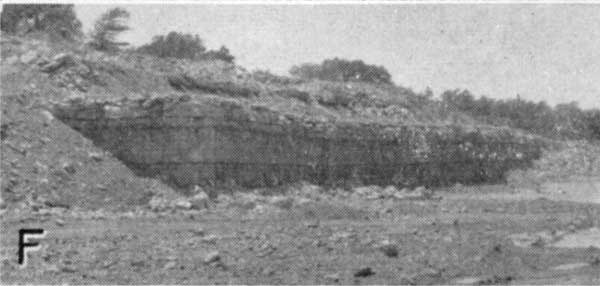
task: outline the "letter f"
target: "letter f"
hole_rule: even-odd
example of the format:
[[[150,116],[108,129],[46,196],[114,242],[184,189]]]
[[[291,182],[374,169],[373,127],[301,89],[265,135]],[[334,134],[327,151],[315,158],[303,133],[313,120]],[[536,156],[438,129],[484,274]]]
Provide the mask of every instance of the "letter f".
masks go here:
[[[44,237],[45,233],[43,229],[19,229],[19,241],[18,260],[18,264],[25,268],[27,259],[26,255],[28,250],[25,248],[35,248],[29,250],[35,250],[39,249],[39,242],[29,242],[26,235],[38,236],[39,238]]]

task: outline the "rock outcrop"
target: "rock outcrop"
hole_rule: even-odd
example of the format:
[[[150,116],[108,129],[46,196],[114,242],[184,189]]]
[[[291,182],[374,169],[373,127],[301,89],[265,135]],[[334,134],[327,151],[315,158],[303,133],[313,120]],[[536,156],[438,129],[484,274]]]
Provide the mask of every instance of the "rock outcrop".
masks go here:
[[[367,184],[390,185],[446,185],[458,182],[467,183],[502,181],[507,170],[522,167],[539,157],[542,141],[532,136],[519,135],[508,129],[485,127],[474,127],[469,130],[464,127],[445,125],[434,126],[414,125],[405,126],[343,122],[319,122],[278,113],[264,106],[247,104],[217,96],[197,94],[191,96],[178,94],[164,97],[116,100],[109,102],[87,102],[76,100],[56,105],[54,113],[60,119],[93,140],[98,145],[111,152],[141,175],[161,178],[177,187],[186,188],[196,185],[211,185],[236,184],[248,187],[270,186],[303,180],[319,184],[329,184],[345,181]]]

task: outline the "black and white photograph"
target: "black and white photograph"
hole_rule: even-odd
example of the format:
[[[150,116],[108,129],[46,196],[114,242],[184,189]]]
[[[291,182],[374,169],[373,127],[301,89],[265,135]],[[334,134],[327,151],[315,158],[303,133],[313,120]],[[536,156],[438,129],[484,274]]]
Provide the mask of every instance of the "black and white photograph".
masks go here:
[[[600,285],[600,1],[156,1],[1,1],[0,28],[0,285]]]

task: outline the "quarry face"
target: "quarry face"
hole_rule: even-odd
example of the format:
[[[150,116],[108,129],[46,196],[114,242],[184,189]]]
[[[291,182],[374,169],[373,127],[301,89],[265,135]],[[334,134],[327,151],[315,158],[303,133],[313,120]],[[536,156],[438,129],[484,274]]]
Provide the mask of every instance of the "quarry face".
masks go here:
[[[507,129],[488,127],[469,127],[446,125],[388,125],[373,123],[333,122],[311,122],[255,106],[245,106],[236,101],[201,95],[185,95],[113,102],[83,102],[71,101],[56,106],[54,113],[61,120],[86,136],[99,146],[110,152],[142,176],[161,178],[171,185],[182,188],[221,185],[231,183],[246,187],[269,187],[302,181],[323,185],[348,182],[366,184],[412,186],[446,186],[458,183],[468,184],[486,182],[502,182],[509,170],[525,167],[540,156],[543,141],[536,137],[522,135]]]

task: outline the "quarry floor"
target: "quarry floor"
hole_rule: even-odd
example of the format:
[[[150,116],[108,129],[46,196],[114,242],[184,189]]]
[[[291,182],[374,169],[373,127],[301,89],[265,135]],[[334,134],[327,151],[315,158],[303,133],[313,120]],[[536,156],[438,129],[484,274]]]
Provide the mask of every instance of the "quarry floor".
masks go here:
[[[598,236],[572,240],[568,247],[558,247],[562,238],[600,228],[599,179],[541,185],[539,190],[516,190],[505,185],[466,187],[436,191],[440,200],[385,200],[317,199],[289,207],[259,211],[233,207],[197,211],[181,210],[168,213],[110,214],[94,217],[69,214],[40,214],[6,212],[2,214],[2,262],[1,283],[18,284],[265,284],[577,284],[600,285],[600,240]],[[41,241],[42,250],[30,253],[27,267],[19,268],[16,263],[18,229],[25,227],[42,227],[48,232]],[[516,235],[535,238],[536,233],[551,233],[550,238],[543,235],[529,243],[519,244],[512,238]],[[218,251],[218,257],[211,262],[206,261],[213,251]]]

